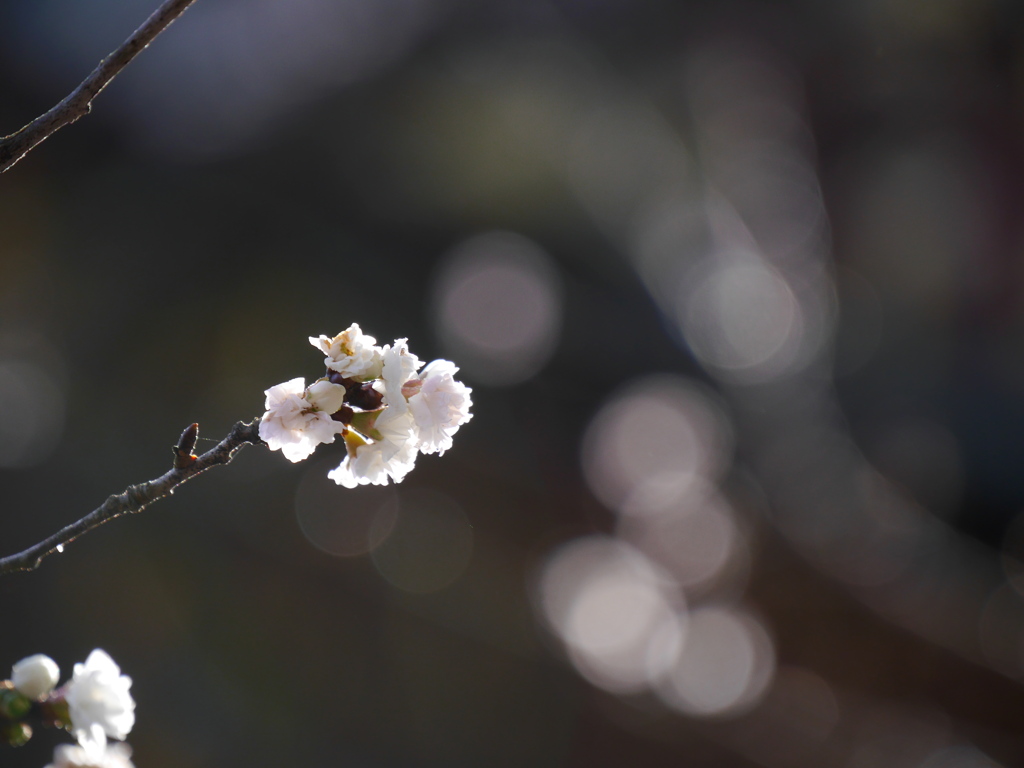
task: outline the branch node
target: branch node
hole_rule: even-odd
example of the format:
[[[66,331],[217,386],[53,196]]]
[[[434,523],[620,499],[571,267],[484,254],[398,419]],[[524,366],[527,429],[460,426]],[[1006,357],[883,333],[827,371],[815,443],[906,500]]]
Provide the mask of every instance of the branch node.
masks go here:
[[[125,493],[127,500],[128,511],[132,513],[139,513],[149,501],[145,493],[147,483],[142,483],[129,486]]]

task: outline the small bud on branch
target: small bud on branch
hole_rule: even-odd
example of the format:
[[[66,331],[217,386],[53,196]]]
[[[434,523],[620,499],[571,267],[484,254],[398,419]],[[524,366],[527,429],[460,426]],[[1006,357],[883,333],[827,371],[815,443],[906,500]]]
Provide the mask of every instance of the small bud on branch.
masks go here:
[[[198,423],[193,423],[186,428],[182,433],[176,446],[172,449],[174,452],[174,459],[173,466],[178,469],[184,468],[191,465],[197,458],[192,452],[195,446],[198,435]]]

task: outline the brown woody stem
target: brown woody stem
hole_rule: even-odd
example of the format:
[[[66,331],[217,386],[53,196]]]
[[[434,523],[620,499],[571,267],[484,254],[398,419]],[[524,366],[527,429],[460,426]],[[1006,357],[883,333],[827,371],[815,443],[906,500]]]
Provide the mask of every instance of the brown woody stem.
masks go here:
[[[45,557],[58,551],[78,537],[107,522],[128,513],[140,512],[149,504],[169,494],[178,486],[195,476],[212,467],[229,463],[240,448],[248,444],[259,444],[263,442],[259,436],[259,418],[250,423],[237,422],[226,437],[214,447],[196,458],[185,466],[176,467],[156,479],[128,487],[123,493],[111,495],[98,508],[44,540],[20,553],[0,558],[0,575],[17,571],[35,570]]]
[[[153,40],[189,7],[196,0],[167,0],[118,48],[103,59],[86,79],[57,105],[15,133],[0,139],[0,173],[9,169],[37,145],[61,128],[74,122],[90,112],[92,100],[105,88],[107,84]]]

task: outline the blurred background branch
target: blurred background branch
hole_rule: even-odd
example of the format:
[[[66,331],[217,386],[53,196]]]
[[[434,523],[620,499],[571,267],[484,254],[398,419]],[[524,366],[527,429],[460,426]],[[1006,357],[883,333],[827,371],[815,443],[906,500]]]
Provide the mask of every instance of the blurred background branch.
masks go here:
[[[88,77],[79,84],[71,93],[55,106],[13,134],[0,138],[0,174],[9,169],[35,147],[65,125],[69,125],[90,112],[92,101],[116,75],[196,0],[166,0],[163,4],[119,47],[101,61]]]

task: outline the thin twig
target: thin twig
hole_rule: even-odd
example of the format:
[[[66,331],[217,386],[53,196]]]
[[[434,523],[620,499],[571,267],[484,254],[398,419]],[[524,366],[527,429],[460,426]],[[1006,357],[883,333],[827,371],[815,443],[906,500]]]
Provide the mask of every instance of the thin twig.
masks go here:
[[[91,102],[117,74],[157,36],[190,6],[196,0],[167,0],[118,48],[101,61],[93,71],[75,90],[47,112],[15,133],[0,139],[0,173],[6,171],[37,145],[64,126],[74,122],[91,111]]]
[[[45,557],[59,551],[83,534],[117,517],[130,513],[140,512],[150,503],[172,493],[175,488],[195,476],[212,467],[229,463],[239,449],[247,444],[259,444],[263,442],[258,434],[259,418],[250,423],[237,422],[227,436],[213,448],[197,457],[188,456],[189,461],[182,461],[182,447],[185,436],[174,449],[174,468],[156,479],[128,487],[123,493],[112,495],[99,507],[78,521],[67,526],[43,541],[19,553],[0,559],[0,575],[17,571],[35,570]]]

